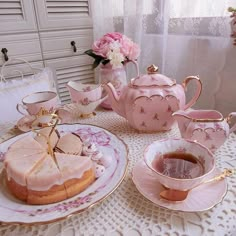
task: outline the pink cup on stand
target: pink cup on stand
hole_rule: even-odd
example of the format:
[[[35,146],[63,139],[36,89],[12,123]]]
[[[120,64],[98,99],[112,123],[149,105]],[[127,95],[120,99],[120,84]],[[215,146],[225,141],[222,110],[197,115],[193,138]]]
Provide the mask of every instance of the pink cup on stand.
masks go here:
[[[84,105],[88,104],[92,102],[98,101],[102,96],[102,89],[101,85],[97,84],[84,84],[77,82],[73,81],[69,81],[66,86],[68,88],[72,102],[75,103],[83,104]]]

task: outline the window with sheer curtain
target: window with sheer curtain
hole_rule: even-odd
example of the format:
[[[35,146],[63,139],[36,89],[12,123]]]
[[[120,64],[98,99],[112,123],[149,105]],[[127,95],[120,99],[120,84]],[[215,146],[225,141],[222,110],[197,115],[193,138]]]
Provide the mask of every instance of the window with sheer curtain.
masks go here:
[[[227,10],[229,6],[236,7],[236,0],[164,0],[92,0],[91,3],[94,26],[94,38],[96,39],[108,32],[117,31],[123,33],[138,43],[141,48],[141,54],[138,61],[141,73],[144,73],[147,66],[154,63],[159,66],[160,72],[172,78],[176,79],[179,83],[188,75],[198,75],[202,81],[203,85],[203,90],[200,98],[195,107],[205,109],[216,109],[225,114],[232,111],[236,111],[236,74],[236,49],[230,36],[231,32],[230,23],[230,14]],[[186,97],[190,97],[193,91],[190,87]],[[135,76],[131,70],[128,77]]]

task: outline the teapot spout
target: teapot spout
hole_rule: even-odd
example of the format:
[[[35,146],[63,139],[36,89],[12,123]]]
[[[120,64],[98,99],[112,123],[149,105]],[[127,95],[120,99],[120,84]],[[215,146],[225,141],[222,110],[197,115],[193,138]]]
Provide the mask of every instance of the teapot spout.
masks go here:
[[[175,112],[172,115],[177,122],[178,124],[179,129],[181,133],[181,135],[184,139],[185,137],[186,131],[189,124],[191,120],[192,119],[188,116],[188,112],[187,112],[183,110],[179,110]]]
[[[103,88],[104,88],[108,95],[109,101],[110,99],[112,109],[117,113],[122,116],[125,117],[124,110],[124,105],[120,104],[119,98],[119,94],[118,96],[117,92],[114,87],[111,83],[106,83],[108,84],[103,84]]]

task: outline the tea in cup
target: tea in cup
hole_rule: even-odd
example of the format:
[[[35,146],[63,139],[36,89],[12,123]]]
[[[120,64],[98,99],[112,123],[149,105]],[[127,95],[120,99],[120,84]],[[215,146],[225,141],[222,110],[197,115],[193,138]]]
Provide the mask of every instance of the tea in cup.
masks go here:
[[[57,93],[56,93],[52,91],[41,91],[43,92],[38,92],[28,95],[22,99],[22,104],[17,104],[16,108],[18,111],[20,113],[24,115],[37,115],[41,109],[43,109],[49,112],[53,112],[53,111],[56,107],[58,104],[58,98]]]
[[[209,176],[215,168],[215,159],[212,153],[206,148],[202,145],[196,142],[190,140],[182,139],[170,139],[166,140],[156,141],[149,145],[145,150],[144,156],[144,160],[147,166],[154,172],[156,177],[161,184],[167,188],[172,189],[184,191],[189,190],[197,186],[209,178]]]

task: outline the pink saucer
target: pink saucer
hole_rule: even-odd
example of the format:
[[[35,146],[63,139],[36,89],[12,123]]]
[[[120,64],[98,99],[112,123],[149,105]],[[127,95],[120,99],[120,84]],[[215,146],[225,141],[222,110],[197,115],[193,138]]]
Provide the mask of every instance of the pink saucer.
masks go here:
[[[16,125],[16,126],[19,130],[23,132],[27,132],[31,130],[32,127],[31,126],[33,122],[36,118],[36,117],[31,115],[27,115],[23,117],[19,120],[18,121]]]
[[[174,210],[188,212],[196,212],[209,210],[217,204],[221,202],[226,194],[227,190],[227,184],[226,179],[206,184],[202,184],[202,185],[190,191],[187,197],[184,201],[180,202],[174,202],[166,200],[160,198],[160,192],[164,189],[155,176],[155,173],[149,169],[143,160],[141,160],[134,166],[132,174],[132,179],[138,190],[142,195],[155,204],[161,207],[167,208],[171,210]],[[209,179],[222,172],[218,169],[215,169],[209,177]]]
[[[50,115],[45,115],[45,116],[39,118],[34,115],[26,115],[20,119],[17,123],[16,126],[19,130],[23,132],[27,132],[32,130],[32,128],[35,129],[40,129],[44,127],[39,124],[42,123],[49,123],[49,122],[52,119]],[[50,119],[48,117],[50,116]],[[48,121],[46,120],[50,120]],[[61,123],[60,121],[59,123]]]

